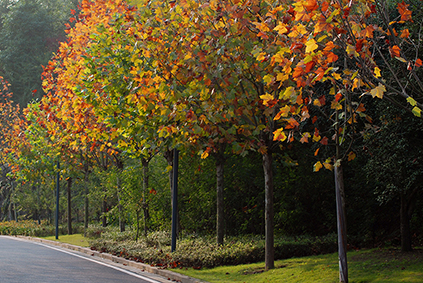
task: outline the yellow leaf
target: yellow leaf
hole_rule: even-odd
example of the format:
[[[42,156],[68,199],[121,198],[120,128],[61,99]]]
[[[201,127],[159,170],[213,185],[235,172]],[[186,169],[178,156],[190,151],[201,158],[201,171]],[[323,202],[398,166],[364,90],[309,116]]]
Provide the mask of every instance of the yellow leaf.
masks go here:
[[[279,34],[283,34],[287,32],[289,30],[287,29],[285,24],[281,22],[279,22],[278,26],[277,26],[273,29],[279,33]]]
[[[274,120],[278,120],[282,117],[288,117],[290,110],[290,106],[286,105],[287,106],[282,107],[278,113],[275,117]]]
[[[318,48],[318,46],[315,40],[313,39],[309,40],[308,40],[305,45],[306,45],[306,53],[310,53],[314,51],[314,50]]]
[[[333,165],[327,162],[324,162],[323,165],[327,170],[331,170],[332,172],[333,169]]]
[[[261,99],[263,100],[263,104],[267,106],[269,101],[273,100],[274,98],[271,94],[267,93],[265,95],[261,95],[260,98]]]
[[[340,110],[342,109],[342,107],[341,103],[340,103],[335,100],[334,99],[331,103],[331,109]]]
[[[411,104],[411,106],[416,106],[417,102],[411,97],[409,97],[406,99],[409,104]]]
[[[356,50],[355,46],[348,44],[347,45],[347,49],[346,47],[347,54],[351,56],[358,57],[359,55],[356,51]]]
[[[317,135],[313,135],[312,141],[313,139],[314,142],[318,142],[321,138],[321,136],[319,135],[315,136]]]
[[[266,54],[265,52],[261,52],[257,55],[256,59],[259,61],[263,61],[267,58],[266,57],[265,58]]]
[[[373,98],[376,97],[380,98],[381,100],[383,97],[385,91],[386,93],[386,89],[385,86],[379,83],[379,85],[375,88],[370,91],[370,95],[371,94]]]
[[[320,101],[318,100],[320,99],[316,99],[313,101],[313,105],[316,106],[320,107],[321,105]]]
[[[272,75],[268,75],[270,74],[266,75],[263,77],[263,81],[268,84],[271,83],[273,78]]]
[[[277,130],[273,132],[274,136],[273,140],[278,141],[282,141],[286,140],[287,137],[286,136],[284,132],[283,133],[283,128],[281,128],[277,129]]]
[[[352,151],[348,154],[348,161],[351,161],[355,159],[356,158],[356,154]]]
[[[381,77],[381,72],[380,74],[381,70],[377,67],[375,67],[374,70],[375,75],[377,78]]]
[[[280,99],[288,99],[292,97],[293,96],[295,96],[296,92],[294,87],[287,87],[285,91],[284,91],[282,95],[280,95]]]
[[[421,109],[419,107],[415,106],[412,110],[412,112],[415,116],[420,117],[421,117]]]
[[[208,157],[209,155],[210,154],[206,151],[204,151],[201,155],[201,159],[204,159]]]
[[[361,79],[357,78],[355,78],[353,82],[353,85],[352,90],[355,90],[353,89],[359,88],[364,85],[363,81]]]
[[[336,80],[340,80],[341,79],[341,75],[340,74],[335,72],[335,73],[332,74],[332,77]]]
[[[315,165],[314,163],[313,170],[314,172],[318,172],[323,166],[321,162],[319,160]]]
[[[278,81],[283,82],[289,79],[289,75],[288,75],[284,73],[278,73],[276,79]]]

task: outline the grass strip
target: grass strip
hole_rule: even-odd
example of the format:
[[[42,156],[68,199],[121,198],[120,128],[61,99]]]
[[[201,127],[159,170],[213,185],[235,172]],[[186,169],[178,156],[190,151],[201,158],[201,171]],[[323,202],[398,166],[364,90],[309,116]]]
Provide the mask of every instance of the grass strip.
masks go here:
[[[336,253],[324,255],[294,258],[276,261],[275,264],[276,268],[269,271],[264,271],[264,263],[260,263],[234,266],[223,266],[214,268],[197,270],[192,268],[186,269],[171,269],[174,271],[209,282],[218,282],[222,283],[237,282],[253,283],[276,282],[292,283],[297,282],[317,282],[334,283],[339,282],[338,276],[338,258]],[[373,250],[352,251],[348,253],[349,273],[349,283],[380,282],[407,282],[411,283],[423,282],[423,249],[417,249],[413,252],[409,253],[402,253],[397,249],[371,249]]]
[[[90,246],[88,242],[87,238],[84,237],[83,234],[74,234],[72,235],[59,235],[59,239],[57,241],[55,237],[56,236],[39,237],[41,238],[49,240],[61,242],[83,247],[88,247]]]

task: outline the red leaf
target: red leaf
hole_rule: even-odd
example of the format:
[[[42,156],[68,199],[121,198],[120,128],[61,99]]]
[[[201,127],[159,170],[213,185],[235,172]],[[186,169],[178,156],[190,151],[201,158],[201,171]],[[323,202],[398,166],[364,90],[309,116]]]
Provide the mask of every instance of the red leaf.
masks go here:
[[[339,102],[342,97],[342,94],[339,92],[338,92],[335,97],[336,102]]]

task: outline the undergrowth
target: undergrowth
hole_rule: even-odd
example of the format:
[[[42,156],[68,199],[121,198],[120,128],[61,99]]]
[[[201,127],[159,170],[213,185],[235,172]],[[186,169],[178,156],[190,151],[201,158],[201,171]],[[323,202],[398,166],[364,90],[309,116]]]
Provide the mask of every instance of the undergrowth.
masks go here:
[[[92,228],[87,231],[87,235],[96,237],[89,240],[91,249],[109,253],[129,259],[165,268],[173,268],[192,267],[197,268],[208,267],[212,267],[224,265],[235,265],[263,261],[264,257],[265,245],[264,237],[252,235],[239,237],[227,237],[223,245],[217,245],[214,237],[208,236],[187,235],[177,240],[177,249],[171,254],[171,235],[167,232],[153,232],[135,241],[135,233],[130,231],[126,232],[121,232],[105,229],[100,228]],[[281,259],[302,256],[331,253],[336,251],[337,247],[335,234],[324,237],[295,237],[290,238],[286,237],[275,238],[275,259]]]

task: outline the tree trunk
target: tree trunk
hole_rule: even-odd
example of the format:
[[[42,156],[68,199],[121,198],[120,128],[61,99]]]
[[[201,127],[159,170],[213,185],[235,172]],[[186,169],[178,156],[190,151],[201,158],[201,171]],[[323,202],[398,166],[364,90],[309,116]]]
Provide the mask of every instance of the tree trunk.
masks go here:
[[[107,211],[107,204],[106,200],[103,200],[102,205],[102,211],[103,215],[102,218],[102,226],[105,227],[107,226],[107,222],[106,215],[105,215]]]
[[[149,164],[150,158],[142,158],[143,174],[143,200],[142,204],[144,219],[144,236],[147,236],[148,229],[149,215],[148,204],[146,200],[149,186]]]
[[[401,204],[400,209],[400,222],[401,244],[401,249],[403,252],[407,252],[412,251],[411,231],[410,227],[409,206],[407,200],[406,194],[401,192],[400,199]]]
[[[272,154],[268,151],[267,153],[263,155],[263,166],[265,181],[265,266],[266,270],[273,269],[274,267],[274,209],[273,205],[274,191],[272,162],[273,162]]]
[[[335,172],[334,170],[335,178],[336,201],[337,215],[337,222],[338,244],[339,268],[339,276],[340,282],[348,283],[348,276],[347,253],[347,236],[345,216],[344,188],[342,164],[338,165],[340,166],[335,166]]]
[[[224,212],[224,170],[225,158],[223,152],[219,152],[216,156],[216,198],[217,208],[216,221],[217,245],[223,245],[224,241],[224,217],[225,219]]]
[[[86,236],[87,228],[88,230],[89,214],[89,200],[88,196],[89,192],[88,185],[88,170],[85,171],[84,182],[84,188],[85,192],[84,201],[84,236]]]
[[[337,218],[338,249],[339,265],[339,278],[340,282],[348,283],[348,275],[347,252],[347,239],[345,205],[345,196],[343,174],[343,170],[341,156],[340,152],[341,148],[339,133],[340,128],[338,110],[336,110],[336,121],[334,129],[335,131],[336,155],[335,166],[334,172],[336,200]]]
[[[120,196],[121,188],[119,172],[117,174],[117,190],[118,206],[119,220],[119,224],[120,232],[124,232],[125,230],[125,220],[123,214],[123,208],[121,202]]]
[[[137,243],[139,236],[139,232],[140,228],[139,221],[139,216],[140,212],[137,208],[136,213],[136,233],[135,240]]]
[[[72,210],[71,193],[72,179],[70,176],[67,180],[67,221],[68,235],[72,235]]]

